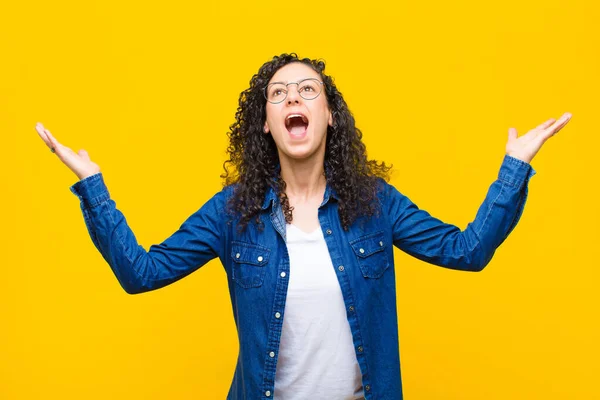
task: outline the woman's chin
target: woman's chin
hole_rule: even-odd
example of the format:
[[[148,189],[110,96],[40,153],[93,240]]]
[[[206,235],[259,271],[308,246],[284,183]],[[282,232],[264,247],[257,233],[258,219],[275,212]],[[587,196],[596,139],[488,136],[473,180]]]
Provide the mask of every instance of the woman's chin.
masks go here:
[[[307,130],[298,134],[293,134],[286,130],[286,140],[284,140],[284,145],[286,149],[286,153],[295,158],[303,158],[309,155],[315,149],[311,149],[313,141],[312,136]]]
[[[291,151],[288,151],[286,155],[290,158],[296,160],[302,160],[310,158],[310,156],[313,154],[309,151],[302,151],[295,150]]]
[[[290,159],[297,160],[303,160],[311,158],[316,152],[317,154],[317,149],[312,148],[308,142],[303,145],[298,145],[298,144],[290,146],[286,146],[285,150],[281,153],[285,156]]]
[[[296,160],[304,160],[312,157],[319,152],[320,147],[316,142],[315,144],[314,136],[310,130],[306,130],[297,134],[293,134],[286,129],[284,134],[282,143],[283,149],[280,149],[280,155],[281,153],[288,158]],[[324,146],[324,139],[321,145]]]

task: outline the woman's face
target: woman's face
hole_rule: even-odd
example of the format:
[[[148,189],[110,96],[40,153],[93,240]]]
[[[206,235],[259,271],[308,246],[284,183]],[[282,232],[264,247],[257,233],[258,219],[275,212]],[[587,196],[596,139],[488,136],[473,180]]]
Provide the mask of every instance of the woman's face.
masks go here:
[[[325,89],[321,84],[321,92],[315,99],[307,100],[300,96],[298,90],[300,85],[290,84],[287,88],[287,96],[284,101],[276,104],[267,102],[266,109],[266,120],[264,126],[264,133],[272,135],[278,149],[280,158],[285,157],[298,160],[305,159],[318,155],[324,157],[327,129],[328,125],[332,125],[332,116],[327,103]],[[268,84],[279,82],[285,83],[298,82],[307,78],[315,78],[321,82],[321,76],[309,66],[302,63],[296,62],[288,64],[277,71]]]

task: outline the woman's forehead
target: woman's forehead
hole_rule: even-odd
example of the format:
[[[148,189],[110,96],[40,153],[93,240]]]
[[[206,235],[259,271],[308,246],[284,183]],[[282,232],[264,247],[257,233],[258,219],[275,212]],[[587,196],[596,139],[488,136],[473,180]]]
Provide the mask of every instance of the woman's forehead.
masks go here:
[[[278,70],[273,76],[269,82],[282,82],[286,83],[291,82],[297,82],[303,79],[310,78],[320,78],[320,76],[314,69],[307,65],[299,62],[295,62],[286,65]]]

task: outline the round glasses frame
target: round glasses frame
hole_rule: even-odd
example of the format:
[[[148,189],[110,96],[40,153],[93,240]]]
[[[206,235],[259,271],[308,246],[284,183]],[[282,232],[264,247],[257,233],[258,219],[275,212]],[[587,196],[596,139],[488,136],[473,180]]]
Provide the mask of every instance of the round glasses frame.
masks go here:
[[[295,82],[290,82],[286,84],[279,82],[272,83],[264,87],[263,92],[265,99],[269,102],[273,104],[278,104],[286,100],[288,94],[287,87],[288,85],[295,84],[297,85],[297,89],[301,97],[306,100],[312,100],[318,97],[322,93],[323,89],[323,82],[322,82],[315,78],[308,78]],[[320,84],[320,91],[316,96],[312,97],[308,97],[308,98],[303,95],[303,92],[298,90],[301,83],[306,81],[312,81],[316,82]],[[268,100],[268,89],[275,84],[285,85],[286,89],[286,93],[282,100],[275,102]]]

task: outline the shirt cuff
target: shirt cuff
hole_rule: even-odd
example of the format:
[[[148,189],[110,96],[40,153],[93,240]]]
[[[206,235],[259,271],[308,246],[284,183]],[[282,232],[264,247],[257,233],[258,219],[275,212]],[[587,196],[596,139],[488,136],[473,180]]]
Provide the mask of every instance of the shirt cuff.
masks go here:
[[[70,191],[76,195],[81,201],[82,208],[92,208],[109,199],[110,197],[108,190],[104,182],[103,177],[101,172],[98,172],[79,181],[70,187]]]
[[[520,188],[526,184],[530,178],[534,176],[536,172],[530,164],[514,157],[505,154],[505,156],[499,172],[498,179],[514,187]]]

